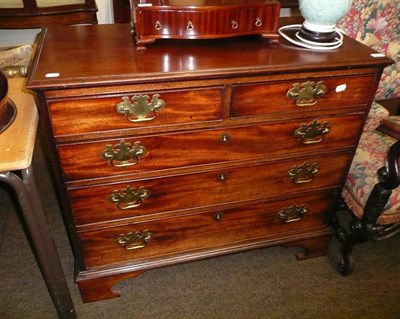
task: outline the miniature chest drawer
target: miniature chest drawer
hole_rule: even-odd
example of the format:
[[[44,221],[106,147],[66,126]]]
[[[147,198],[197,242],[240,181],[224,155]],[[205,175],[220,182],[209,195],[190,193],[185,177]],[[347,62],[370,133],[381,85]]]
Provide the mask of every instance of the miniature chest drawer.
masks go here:
[[[207,87],[209,88],[178,89],[166,91],[145,91],[120,94],[110,94],[102,96],[79,98],[56,99],[49,102],[48,107],[52,121],[52,125],[55,136],[81,135],[92,133],[107,132],[154,127],[160,127],[217,121],[221,119],[223,96],[223,87]]]
[[[367,103],[372,86],[374,82],[374,74],[370,75],[341,77],[323,77],[300,80],[293,80],[252,84],[239,84],[233,86],[231,114],[231,118],[259,115],[281,114],[286,113],[312,111],[321,111],[325,109],[334,109],[336,113],[346,112],[346,108],[363,105]]]
[[[351,159],[351,154],[346,153],[332,154],[307,158],[303,157],[288,161],[283,161],[244,166],[177,176],[139,180],[133,180],[110,184],[69,189],[69,196],[76,225],[82,225],[152,215],[167,215],[173,212],[216,205],[224,205],[235,202],[255,200],[330,187],[339,187],[342,183],[346,174],[344,170]]]
[[[83,246],[86,266],[90,268],[115,263],[130,261],[138,262],[144,259],[154,257],[161,258],[171,254],[175,254],[186,251],[203,250],[213,247],[217,249],[231,245],[268,237],[287,235],[292,231],[325,225],[324,213],[331,208],[334,192],[330,190],[299,196],[293,196],[289,199],[267,202],[236,208],[214,211],[192,215],[131,224],[115,227],[79,232],[79,236]]]
[[[354,144],[357,133],[362,124],[363,114],[356,113],[352,115],[322,118],[313,118],[284,122],[276,122],[255,126],[248,126],[215,130],[193,131],[186,133],[149,136],[137,136],[131,138],[108,140],[98,142],[60,145],[58,149],[63,168],[65,179],[68,181],[143,173],[150,173],[165,174],[174,169],[188,169],[192,167],[213,164],[223,165],[229,162],[243,162],[256,159],[292,158],[300,154],[309,152],[313,154],[322,150],[351,148]]]

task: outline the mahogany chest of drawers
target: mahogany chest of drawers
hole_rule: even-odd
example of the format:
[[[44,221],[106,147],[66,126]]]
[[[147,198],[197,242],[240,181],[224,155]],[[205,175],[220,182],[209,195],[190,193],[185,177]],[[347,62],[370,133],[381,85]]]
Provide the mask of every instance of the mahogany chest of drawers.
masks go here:
[[[153,42],[157,39],[202,39],[234,37],[252,34],[257,34],[269,39],[271,43],[277,43],[279,38],[278,31],[280,8],[280,2],[272,0],[157,0],[133,0],[132,19],[134,36],[138,49],[145,49],[145,45]]]
[[[72,27],[51,27],[44,31],[28,81],[28,88],[35,91],[52,158],[66,222],[76,260],[78,284],[84,301],[92,301],[119,296],[111,287],[121,280],[137,276],[144,271],[173,264],[257,248],[276,245],[301,247],[305,251],[296,255],[300,259],[325,255],[332,232],[327,225],[328,214],[333,210],[350,164],[383,68],[391,60],[371,57],[372,50],[348,38],[340,49],[329,52],[315,52],[296,48],[283,41],[278,45],[268,45],[269,41],[256,37],[198,41],[194,40],[156,42],[145,51],[136,51],[128,24]]]

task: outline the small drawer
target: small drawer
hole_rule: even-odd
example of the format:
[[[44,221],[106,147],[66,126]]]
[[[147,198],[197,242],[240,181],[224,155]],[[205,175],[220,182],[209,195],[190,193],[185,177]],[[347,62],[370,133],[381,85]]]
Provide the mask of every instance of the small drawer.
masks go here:
[[[165,36],[178,35],[180,30],[178,25],[176,23],[177,19],[179,18],[178,13],[170,10],[150,10],[153,8],[139,8],[135,11],[136,15],[136,34],[144,37],[156,35],[161,36]]]
[[[210,130],[185,133],[109,140],[91,143],[67,144],[60,145],[58,148],[64,176],[67,181],[149,172],[166,173],[172,169],[187,168],[196,166],[237,161],[245,161],[259,158],[294,157],[299,153],[314,152],[329,149],[340,149],[354,146],[362,121],[362,114],[354,114],[346,116],[319,118],[311,118],[293,121],[272,123],[263,125],[248,127],[227,128],[223,130]]]
[[[205,10],[192,11],[184,10],[180,10],[179,14],[180,18],[180,35],[185,38],[195,37],[199,38],[217,35],[229,35],[245,31],[245,25],[240,20],[243,15],[243,9],[238,8],[232,9],[230,8],[225,10],[221,9],[217,12],[213,12]]]
[[[324,225],[327,214],[332,207],[335,197],[335,191],[324,191],[311,194],[294,196],[287,200],[264,202],[254,205],[224,210],[139,223],[134,223],[122,226],[79,232],[79,236],[84,250],[85,262],[88,268],[123,262],[139,262],[144,259],[165,257],[180,253],[213,250],[231,245],[244,244],[256,240],[266,242],[281,237],[285,237],[288,233],[305,230]]]
[[[247,25],[246,26],[246,30],[250,32],[260,32],[261,29],[263,32],[267,32],[276,31],[279,19],[279,14],[280,10],[276,8],[276,6],[270,3],[265,3],[264,5],[256,6],[252,6],[247,8],[247,16],[245,21]]]
[[[223,87],[218,87],[187,90],[180,90],[157,92],[139,92],[121,95],[110,95],[102,97],[75,99],[49,102],[50,115],[55,136],[77,135],[87,133],[96,133],[117,130],[147,128],[178,124],[189,124],[220,120],[222,115]]]
[[[253,84],[239,85],[234,85],[231,109],[231,118],[263,115],[275,115],[281,113],[287,113],[311,111],[326,109],[333,109],[338,111],[347,107],[364,105],[367,103],[374,80],[374,75],[364,75],[366,76],[342,77],[336,77],[307,80],[294,80]]]
[[[351,153],[337,154],[332,153],[324,156],[304,157],[286,161],[258,164],[184,175],[140,180],[133,180],[109,184],[68,189],[69,197],[76,225],[82,225],[152,215],[167,215],[171,212],[191,209],[197,210],[203,207],[255,200],[331,187],[337,187],[342,185],[351,159]]]

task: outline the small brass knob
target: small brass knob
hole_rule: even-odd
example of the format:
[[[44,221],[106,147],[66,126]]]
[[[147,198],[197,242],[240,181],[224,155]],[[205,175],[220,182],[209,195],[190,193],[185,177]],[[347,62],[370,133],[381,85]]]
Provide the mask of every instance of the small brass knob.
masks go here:
[[[217,180],[220,182],[225,182],[227,180],[228,176],[226,173],[221,173],[217,175]]]
[[[220,221],[223,217],[225,215],[221,212],[218,212],[213,215],[213,219],[216,221]]]
[[[222,144],[226,144],[230,142],[231,138],[229,134],[230,133],[223,133],[220,137],[220,143]]]

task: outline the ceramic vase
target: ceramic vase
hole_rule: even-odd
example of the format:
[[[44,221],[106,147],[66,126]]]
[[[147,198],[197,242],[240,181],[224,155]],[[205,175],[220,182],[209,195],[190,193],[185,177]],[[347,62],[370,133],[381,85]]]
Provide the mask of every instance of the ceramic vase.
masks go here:
[[[301,36],[311,40],[319,42],[330,41],[335,38],[335,24],[346,15],[350,8],[351,4],[351,0],[299,0],[299,10],[304,19],[304,22],[300,32]]]

